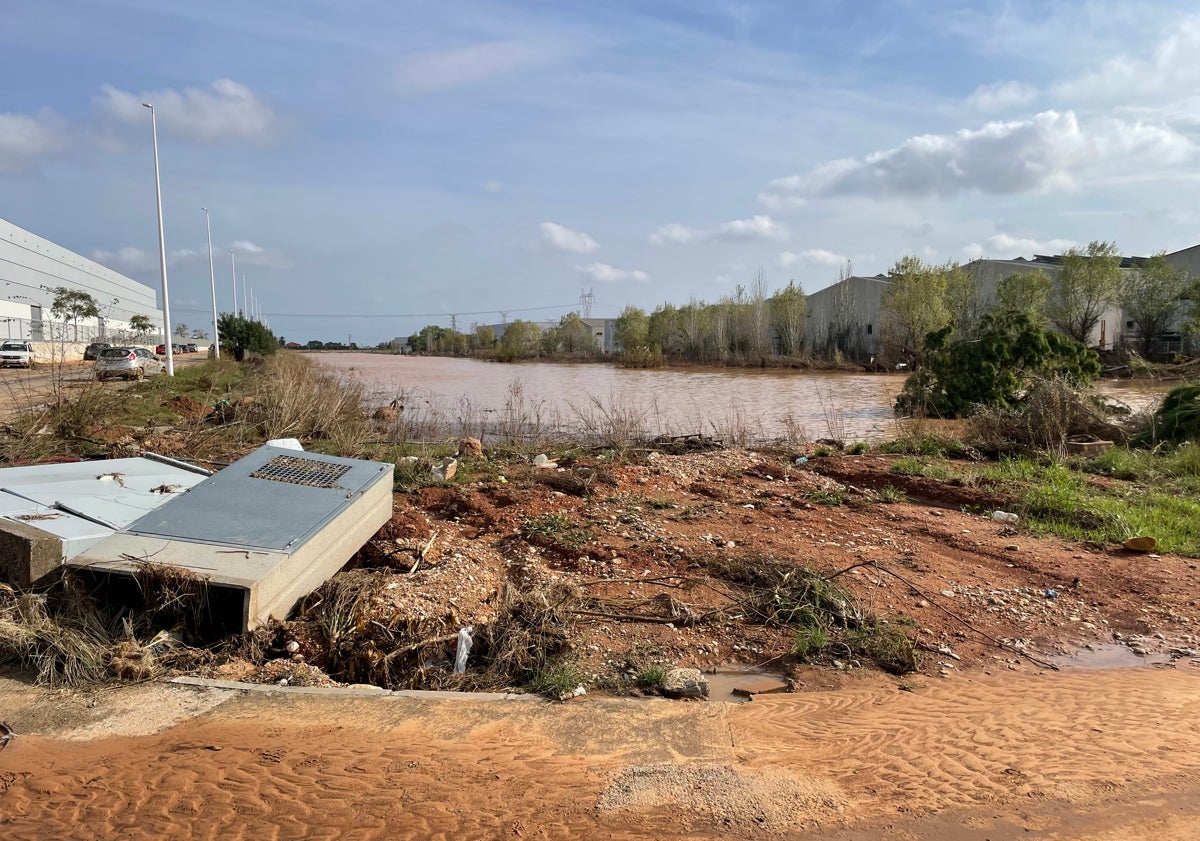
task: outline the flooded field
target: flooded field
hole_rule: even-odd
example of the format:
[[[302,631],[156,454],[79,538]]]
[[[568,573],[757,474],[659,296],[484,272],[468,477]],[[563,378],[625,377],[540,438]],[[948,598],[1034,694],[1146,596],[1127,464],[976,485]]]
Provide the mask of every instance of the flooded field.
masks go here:
[[[492,363],[469,359],[342,353],[313,355],[319,363],[363,380],[377,406],[396,398],[411,413],[434,414],[466,428],[520,409],[534,414],[545,428],[587,429],[629,426],[651,434],[683,435],[704,434],[740,442],[827,437],[862,440],[886,438],[896,434],[892,405],[903,384],[905,375],[741,369],[630,370],[606,364]],[[1099,388],[1138,409],[1149,405],[1167,387],[1161,383],[1105,381]]]

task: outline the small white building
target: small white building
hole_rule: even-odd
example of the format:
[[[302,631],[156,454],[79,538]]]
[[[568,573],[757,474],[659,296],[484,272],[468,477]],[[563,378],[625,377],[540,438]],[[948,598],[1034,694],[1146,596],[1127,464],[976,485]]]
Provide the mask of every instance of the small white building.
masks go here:
[[[0,218],[0,339],[27,339],[35,341],[131,341],[134,337],[128,320],[137,314],[148,317],[155,326],[151,337],[161,336],[163,317],[157,303],[155,290],[5,220]],[[51,313],[55,289],[60,287],[86,292],[94,298],[100,311],[100,317],[80,320],[78,325],[64,323]]]

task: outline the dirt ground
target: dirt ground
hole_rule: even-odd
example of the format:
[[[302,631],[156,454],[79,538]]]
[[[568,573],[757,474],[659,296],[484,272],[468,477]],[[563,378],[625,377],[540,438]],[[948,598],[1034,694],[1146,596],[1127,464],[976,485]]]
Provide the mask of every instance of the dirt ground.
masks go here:
[[[1112,841],[1180,841],[1200,837],[1200,787],[1195,774],[1200,742],[1195,668],[1178,667],[917,679],[907,692],[878,677],[839,689],[760,697],[745,705],[583,697],[564,704],[457,696],[321,695],[298,689],[255,692],[154,684],[92,694],[55,695],[9,679],[0,682],[6,718],[18,735],[0,754],[0,835],[6,839],[231,838],[703,838],[890,839]]]
[[[998,490],[893,474],[894,455],[837,455],[793,463],[797,454],[717,450],[673,455],[653,450],[629,460],[559,456],[558,468],[463,458],[457,483],[397,493],[392,520],[343,574],[379,576],[381,606],[422,627],[484,626],[496,616],[498,587],[567,583],[583,594],[568,650],[588,693],[565,703],[436,695],[421,696],[271,687],[250,690],[150,684],[93,692],[49,692],[16,678],[0,680],[0,715],[18,735],[0,753],[0,838],[495,838],[776,837],[836,839],[1189,839],[1200,837],[1199,724],[1200,574],[1195,560],[1037,536],[987,515],[1012,503]],[[726,562],[754,565],[772,558],[835,576],[860,605],[918,640],[918,672],[892,677],[851,652],[833,649],[806,661],[791,654],[796,631],[757,620],[739,607],[743,593],[712,571]],[[741,704],[616,697],[649,665],[763,669],[786,676],[794,690]],[[277,682],[298,658],[321,667],[320,643],[295,620],[281,631],[299,646],[265,668],[227,663],[215,677]],[[421,674],[446,672],[454,643],[433,645]]]
[[[901,627],[917,640],[920,672],[941,677],[966,668],[988,673],[1046,669],[1062,663],[1097,667],[1157,662],[1192,663],[1198,648],[1200,573],[1194,560],[1032,535],[987,516],[1011,503],[987,487],[964,487],[890,473],[895,456],[868,455],[815,458],[797,467],[786,458],[732,450],[683,455],[652,453],[642,463],[608,464],[584,460],[550,471],[510,464],[509,476],[456,486],[433,486],[397,496],[394,520],[373,544],[375,557],[385,556],[388,586],[412,611],[460,594],[448,622],[485,624],[495,611],[489,595],[502,577],[523,586],[553,578],[580,586],[586,605],[572,640],[576,662],[586,679],[607,685],[651,664],[712,669],[736,666],[784,672],[799,689],[843,686],[868,664],[835,649],[807,664],[789,656],[795,631],[755,621],[737,608],[738,593],[710,570],[726,560],[753,564],[768,557],[834,574],[863,608]],[[879,490],[903,489],[908,501],[887,503]],[[407,574],[418,550],[432,543],[416,573]]]

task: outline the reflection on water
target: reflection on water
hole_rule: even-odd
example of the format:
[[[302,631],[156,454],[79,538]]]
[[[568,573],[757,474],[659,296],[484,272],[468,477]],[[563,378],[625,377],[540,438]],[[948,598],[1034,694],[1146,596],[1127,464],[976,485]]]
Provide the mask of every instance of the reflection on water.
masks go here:
[[[904,382],[904,375],[738,369],[632,370],[605,364],[492,363],[469,359],[344,353],[312,355],[323,365],[351,374],[364,382],[381,403],[401,392],[448,413],[467,406],[476,411],[500,411],[515,383],[529,404],[536,405],[564,426],[581,425],[581,419],[614,412],[640,419],[642,429],[652,434],[701,434],[757,440],[829,436],[854,440],[888,438],[895,433],[891,407]],[[1100,388],[1138,409],[1147,405],[1167,387],[1161,384],[1106,381]]]

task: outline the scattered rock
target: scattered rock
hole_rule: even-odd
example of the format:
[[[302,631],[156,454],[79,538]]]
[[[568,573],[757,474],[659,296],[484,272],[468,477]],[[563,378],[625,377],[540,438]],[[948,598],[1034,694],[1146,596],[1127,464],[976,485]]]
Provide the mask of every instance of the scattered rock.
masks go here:
[[[454,477],[456,473],[458,463],[455,458],[447,456],[442,459],[441,465],[435,465],[431,470],[431,474],[434,479],[440,481],[448,481]]]
[[[543,469],[554,469],[558,467],[557,462],[550,460],[546,454],[542,453],[537,456],[533,459],[533,465],[538,468]]]
[[[483,453],[482,443],[478,438],[470,437],[463,437],[459,442],[458,456],[463,457],[468,457],[477,458],[482,457]]]
[[[708,683],[699,669],[691,668],[676,668],[668,671],[663,681],[661,690],[664,695],[675,698],[707,698],[709,692]]]
[[[1148,553],[1155,550],[1157,543],[1156,538],[1149,536],[1137,536],[1124,541],[1123,547],[1132,551]]]

